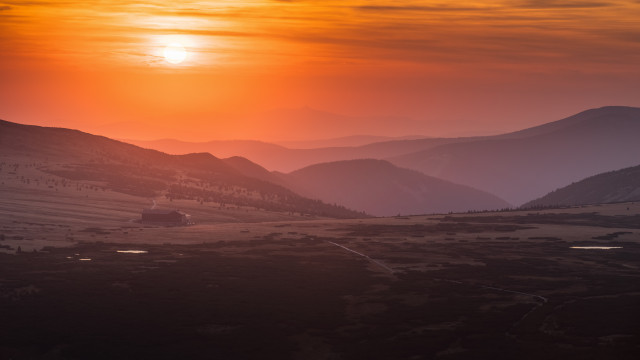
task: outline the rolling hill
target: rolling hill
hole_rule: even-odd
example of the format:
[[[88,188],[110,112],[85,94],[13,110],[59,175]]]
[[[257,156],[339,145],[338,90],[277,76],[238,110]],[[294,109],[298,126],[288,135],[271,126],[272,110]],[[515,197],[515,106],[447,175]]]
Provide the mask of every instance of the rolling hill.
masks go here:
[[[370,214],[381,216],[433,213],[441,213],[472,210],[496,209],[508,207],[509,204],[495,196],[485,192],[428,176],[416,171],[399,168],[383,160],[364,159],[317,164],[284,175],[285,180],[293,190],[305,196],[319,199],[325,202],[342,204],[350,208],[364,211]]]
[[[30,169],[28,177],[22,176],[16,184],[20,185],[39,184],[45,178],[56,185],[55,191],[59,190],[58,185],[63,184],[65,188],[72,183],[77,187],[89,187],[98,191],[109,191],[141,198],[160,198],[172,200],[187,200],[202,204],[216,204],[221,207],[230,205],[276,212],[300,213],[320,216],[344,218],[361,217],[361,213],[300,196],[282,186],[254,177],[260,175],[260,167],[244,159],[235,158],[222,160],[208,153],[197,153],[182,155],[170,155],[154,150],[145,149],[101,136],[92,135],[75,130],[23,125],[0,120],[0,158],[4,172],[17,175],[18,169]]]
[[[640,201],[640,165],[626,168],[620,170],[603,173],[589,177],[580,181],[554,191],[538,199],[529,202],[523,205],[523,208],[534,207],[563,206],[610,203]]]
[[[518,205],[539,197],[553,190],[592,175],[636,165],[640,156],[640,142],[637,137],[640,132],[640,109],[628,107],[604,107],[586,111],[562,120],[508,134],[479,139],[474,141],[445,144],[409,154],[393,157],[388,160],[399,166],[418,170],[426,174],[493,193],[511,203]]]

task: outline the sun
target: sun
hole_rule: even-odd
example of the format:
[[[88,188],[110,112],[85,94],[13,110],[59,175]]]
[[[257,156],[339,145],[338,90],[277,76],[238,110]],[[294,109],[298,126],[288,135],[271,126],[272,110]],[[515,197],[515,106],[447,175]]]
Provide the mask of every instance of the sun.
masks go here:
[[[163,54],[166,60],[170,63],[174,64],[178,64],[182,62],[186,59],[187,55],[187,51],[185,49],[181,44],[177,43],[171,43],[165,47]]]

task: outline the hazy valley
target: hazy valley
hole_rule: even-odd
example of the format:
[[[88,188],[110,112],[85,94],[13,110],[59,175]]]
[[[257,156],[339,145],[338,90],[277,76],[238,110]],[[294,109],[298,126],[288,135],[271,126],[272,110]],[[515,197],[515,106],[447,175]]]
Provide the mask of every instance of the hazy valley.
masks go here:
[[[16,359],[153,358],[332,359],[444,359],[495,358],[634,359],[640,356],[637,305],[640,300],[640,208],[638,166],[617,170],[637,158],[633,132],[638,121],[635,109],[598,109],[556,123],[501,136],[480,138],[397,140],[354,147],[293,150],[269,144],[261,144],[306,161],[321,158],[327,161],[286,173],[270,171],[259,162],[231,154],[247,155],[244,142],[224,155],[204,153],[172,155],[73,130],[0,123],[0,312],[4,326],[0,327],[0,357]],[[178,209],[190,215],[194,223],[185,227],[140,222],[142,208]],[[568,185],[516,209],[494,194],[461,183],[483,185],[517,200],[551,187]],[[580,174],[612,167],[616,170],[577,180]],[[439,163],[439,178],[427,174],[438,158],[450,160]],[[551,154],[564,141],[562,157]],[[605,140],[595,142],[592,126]],[[510,156],[488,163],[488,156]],[[323,156],[305,158],[306,151]],[[633,135],[619,136],[620,128]]]
[[[605,107],[586,111],[561,120],[503,135],[465,138],[431,138],[375,142],[361,146],[306,149],[286,148],[278,145],[251,141],[217,141],[205,143],[189,143],[172,140],[146,141],[130,141],[137,145],[177,154],[195,152],[209,152],[219,157],[242,156],[268,169],[286,173],[319,163],[358,159],[378,159],[387,160],[400,167],[417,170],[425,174],[494,194],[514,206],[519,206],[559,188],[600,173],[637,165],[640,160],[640,144],[635,137],[640,131],[640,109],[627,107]]]

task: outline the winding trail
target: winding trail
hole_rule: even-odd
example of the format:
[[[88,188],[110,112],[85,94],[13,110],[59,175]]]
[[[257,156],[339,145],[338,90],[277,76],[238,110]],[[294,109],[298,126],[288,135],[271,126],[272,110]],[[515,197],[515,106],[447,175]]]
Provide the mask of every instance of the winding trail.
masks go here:
[[[548,298],[539,295],[506,289],[490,286],[479,284],[472,284],[459,281],[455,280],[441,279],[436,279],[434,280],[445,281],[460,284],[462,285],[473,286],[491,290],[510,293],[527,296],[531,297],[544,303],[548,303]],[[369,261],[383,268],[389,272],[394,273],[395,271],[391,268],[380,261],[372,258],[369,256],[340,244],[330,241],[324,240],[328,243],[341,248],[357,255],[365,258]]]
[[[466,283],[461,281],[456,280],[440,279],[435,279],[433,280],[449,282],[463,285],[479,287],[482,288],[492,290],[517,294],[531,297],[535,299],[540,300],[544,303],[548,303],[548,298],[539,295],[528,293],[512,290],[505,289],[496,287],[479,284]]]
[[[535,299],[541,301],[536,303],[533,307],[520,318],[512,324],[511,328],[504,333],[511,338],[516,336],[511,332],[531,314],[538,309],[548,302],[548,298],[544,297],[540,295],[533,294],[517,291],[500,288],[486,285],[466,283],[461,281],[444,279],[436,279],[434,280],[449,282],[467,286],[472,286],[481,288],[491,290],[510,293],[531,297]]]
[[[527,293],[511,290],[494,287],[481,285],[479,286],[486,289],[488,289],[517,294],[533,297],[534,298],[540,300],[544,303],[548,303],[548,298],[539,295]]]
[[[442,279],[434,279],[434,280],[454,283],[466,286],[471,286],[496,291],[510,293],[520,295],[527,296],[539,301],[534,306],[512,325],[510,330],[505,333],[508,336],[514,336],[511,332],[532,313],[548,302],[548,298],[540,295],[528,293],[485,285],[468,283],[456,280]],[[349,248],[345,246],[331,241],[325,240],[328,243],[365,258],[369,261],[377,265],[392,274],[394,274],[394,270],[380,261],[372,258],[370,256]]]
[[[383,263],[366,255],[355,250],[351,249],[347,247],[331,241],[326,241],[326,242],[343,249],[365,258],[369,261],[383,268],[393,275],[394,271],[394,270]]]

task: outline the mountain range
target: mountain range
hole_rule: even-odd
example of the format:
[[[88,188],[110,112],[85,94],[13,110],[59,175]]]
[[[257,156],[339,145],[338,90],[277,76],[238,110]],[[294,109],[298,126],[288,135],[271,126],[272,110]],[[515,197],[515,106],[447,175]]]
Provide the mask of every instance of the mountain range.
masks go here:
[[[237,156],[245,157],[270,170],[291,172],[313,164],[356,159],[379,159],[386,160],[399,167],[417,170],[425,174],[492,193],[514,205],[520,205],[556,189],[592,175],[636,165],[640,154],[640,142],[636,139],[640,131],[640,109],[620,106],[610,106],[585,111],[561,120],[506,134],[480,137],[404,139],[378,142],[357,146],[329,147],[310,149],[295,149],[273,144],[253,141],[217,141],[198,143],[181,142],[176,140],[129,141],[143,147],[153,148],[171,153],[208,152],[220,157]]]
[[[416,135],[402,136],[397,137],[385,136],[363,135],[353,135],[349,136],[318,140],[296,141],[279,141],[274,143],[290,149],[309,149],[331,147],[356,147],[378,142],[384,142],[398,140],[414,140],[428,138],[427,136]]]
[[[637,137],[640,132],[640,109],[628,107],[606,107],[582,112],[562,120],[509,134],[494,136],[470,142],[446,144],[417,152],[394,157],[390,161],[399,166],[415,169],[427,174],[487,191],[496,195],[515,205],[519,205],[544,195],[553,190],[592,175],[636,165],[640,157],[640,142]]]
[[[200,202],[253,207],[270,211],[283,211],[333,217],[361,217],[365,213],[375,215],[413,214],[503,208],[509,204],[494,196],[480,191],[441,180],[411,170],[401,169],[383,160],[361,160],[316,164],[289,174],[272,172],[245,158],[237,156],[221,159],[209,153],[192,153],[181,155],[172,155],[75,130],[24,125],[0,121],[0,146],[4,162],[19,161],[37,164],[38,171],[72,181],[83,181],[104,189],[146,198],[164,197],[173,200],[185,199]]]
[[[171,154],[184,154],[196,152],[209,152],[220,158],[239,156],[247,158],[271,171],[290,172],[319,163],[347,160],[372,158],[379,159],[386,159],[451,143],[475,141],[480,138],[422,138],[418,139],[381,141],[359,146],[350,146],[311,148],[288,148],[281,145],[252,140],[217,140],[205,142],[189,142],[172,139],[165,139],[149,141],[137,140],[122,140],[144,148],[156,149]]]
[[[144,197],[163,196],[170,198],[234,204],[268,209],[338,217],[358,217],[364,213],[382,216],[402,214],[437,213],[497,209],[525,203],[532,205],[566,204],[634,199],[635,193],[619,189],[616,184],[628,188],[634,186],[633,168],[615,177],[611,174],[586,181],[586,185],[577,185],[543,196],[552,191],[593,175],[636,165],[640,156],[640,142],[636,140],[640,130],[640,109],[627,107],[605,107],[585,111],[565,119],[507,134],[483,137],[398,139],[357,146],[330,147],[314,149],[290,149],[280,145],[254,141],[219,141],[192,143],[170,140],[136,143],[174,153],[189,152],[181,155],[173,155],[74,130],[23,125],[4,121],[0,122],[0,146],[3,158],[38,161],[43,172],[69,179],[91,181],[113,190]],[[249,154],[286,171],[274,171],[244,154]],[[594,188],[587,194],[580,195],[577,189]],[[632,179],[626,185],[622,179]]]
[[[72,181],[88,182],[93,187],[145,198],[164,197],[170,199],[183,199],[206,203],[242,206],[277,212],[296,212],[313,215],[340,218],[363,217],[362,213],[303,197],[280,185],[244,174],[260,169],[246,160],[236,158],[220,159],[208,153],[195,153],[183,155],[170,155],[154,150],[145,149],[101,136],[93,135],[70,129],[52,128],[18,124],[0,120],[0,150],[2,163],[36,167],[39,172]]]

